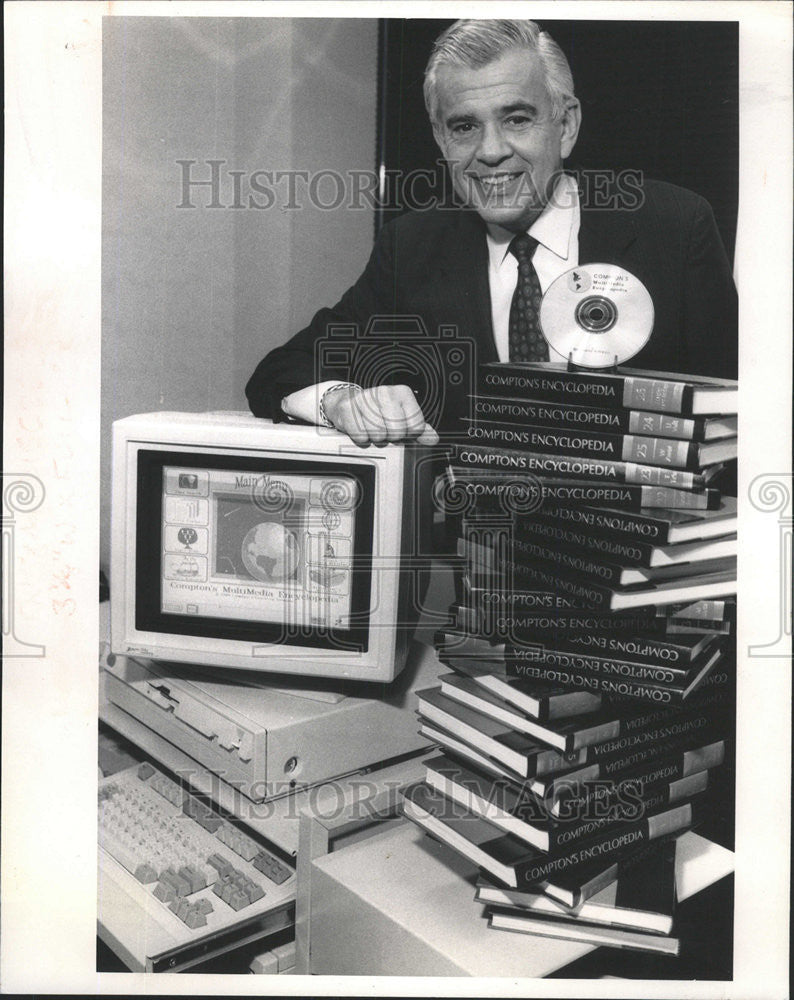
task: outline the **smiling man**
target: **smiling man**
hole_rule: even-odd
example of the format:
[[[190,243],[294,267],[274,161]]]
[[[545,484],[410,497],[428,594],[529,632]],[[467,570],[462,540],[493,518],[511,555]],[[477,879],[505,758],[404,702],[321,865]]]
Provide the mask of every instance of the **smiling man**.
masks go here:
[[[580,106],[573,94],[573,83],[565,59],[550,39],[524,25],[525,39],[517,31],[519,41],[525,41],[525,46],[511,48],[481,67],[460,65],[440,55],[445,52],[443,35],[426,77],[425,95],[434,135],[448,165],[456,192],[486,223],[498,225],[514,233],[526,232],[547,206],[559,179],[563,160],[570,156],[580,127]],[[540,40],[548,38],[545,49],[557,58],[556,76],[543,60]],[[474,23],[481,30],[493,24]],[[495,37],[500,29],[498,23],[493,26]],[[537,37],[534,51],[528,44]]]
[[[634,367],[736,377],[736,293],[711,209],[701,197],[671,185],[647,180],[627,191],[619,185],[590,206],[573,175],[562,172],[580,129],[581,113],[567,60],[555,42],[532,21],[465,20],[456,22],[436,40],[425,74],[425,100],[436,140],[447,163],[459,204],[406,214],[383,227],[362,276],[334,307],[319,310],[308,327],[262,360],[245,389],[253,414],[279,419],[292,418],[337,427],[361,445],[413,438],[431,444],[468,409],[467,393],[475,364],[499,360],[555,360],[539,330],[537,316],[541,296],[555,279],[573,267],[590,262],[618,264],[642,280],[654,301],[655,319],[652,338],[632,362]]]

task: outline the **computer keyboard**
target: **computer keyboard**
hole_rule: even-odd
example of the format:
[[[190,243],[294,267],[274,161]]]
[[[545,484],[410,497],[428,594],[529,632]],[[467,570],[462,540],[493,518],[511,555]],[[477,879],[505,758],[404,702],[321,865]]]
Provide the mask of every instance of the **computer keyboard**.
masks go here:
[[[164,931],[163,950],[174,952],[174,942],[182,945],[227,932],[242,922],[248,925],[264,914],[284,907],[294,899],[294,870],[253,838],[150,764],[142,763],[101,780],[98,793],[100,865],[109,858],[127,873],[121,879],[123,889],[140,904],[139,921],[151,920]],[[111,887],[100,881],[100,911],[102,907],[102,891]],[[157,936],[147,932],[145,937],[154,942]]]

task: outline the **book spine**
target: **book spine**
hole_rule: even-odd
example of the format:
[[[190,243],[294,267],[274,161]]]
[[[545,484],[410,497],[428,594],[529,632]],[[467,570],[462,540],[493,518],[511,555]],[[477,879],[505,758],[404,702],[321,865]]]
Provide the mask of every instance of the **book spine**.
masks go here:
[[[546,858],[534,858],[514,863],[518,889],[525,889],[571,868],[599,860],[607,862],[611,859],[617,859],[660,837],[684,831],[692,825],[694,817],[692,803],[688,802],[669,810],[653,815],[631,824],[622,824],[622,828],[599,836],[581,845]]]
[[[687,418],[672,414],[638,410],[626,410],[573,403],[567,404],[538,400],[482,395],[476,395],[471,398],[471,412],[474,420],[500,422],[519,426],[530,425],[584,429],[597,429],[614,433],[625,433],[682,440],[699,441],[705,439],[706,425],[704,418]]]
[[[601,505],[622,510],[640,511],[644,507],[656,507],[703,510],[717,508],[720,496],[719,491],[712,489],[695,492],[669,487],[636,485],[572,479],[568,480],[542,479],[524,469],[516,468],[503,477],[486,472],[478,477],[476,469],[457,468],[449,489],[463,492],[468,501],[468,513],[487,512],[512,512],[537,508],[541,502],[545,511],[546,505]]]
[[[636,376],[626,376],[623,386],[623,404],[626,408],[682,415],[691,415],[693,392],[692,385],[674,380]]]
[[[598,778],[604,780],[623,776],[640,768],[657,764],[660,759],[680,754],[684,768],[682,775],[691,773],[689,753],[721,741],[720,727],[715,718],[716,703],[698,712],[689,712],[638,731],[625,733],[589,747],[587,755],[588,762],[598,764]]]
[[[562,751],[547,749],[527,757],[526,777],[542,777],[567,770],[581,761],[585,754],[583,750]]]
[[[531,611],[541,612],[545,611],[561,613],[570,612],[577,614],[582,611],[592,612],[591,608],[579,601],[551,590],[549,585],[523,590],[508,590],[498,585],[490,586],[487,581],[482,586],[476,580],[476,576],[465,569],[461,576],[461,591],[457,598],[461,603],[465,602],[476,610],[480,615],[491,616],[495,614]],[[658,606],[649,604],[614,613],[616,618],[624,616],[652,617],[663,627],[665,619]]]
[[[474,445],[485,445],[534,453],[639,463],[648,466],[662,466],[677,469],[697,468],[698,448],[687,441],[631,434],[609,433],[603,431],[516,425],[505,422],[481,421],[468,423],[466,430],[467,443]]]
[[[690,644],[678,642],[674,639],[634,636],[624,631],[622,635],[610,635],[587,630],[578,632],[569,632],[565,637],[565,643],[558,648],[578,650],[585,649],[593,651],[594,655],[609,655],[628,656],[637,661],[654,663],[661,662],[671,666],[685,663],[688,669],[692,662],[692,648]]]
[[[480,421],[469,423],[466,429],[467,443],[471,445],[484,445],[530,452],[621,460],[624,435],[585,430],[558,429],[540,426],[518,426],[507,423]]]
[[[595,744],[587,747],[586,763],[533,779],[533,790],[545,802],[551,805],[561,796],[578,793],[583,782],[615,782],[642,768],[651,768],[674,756],[680,756],[683,776],[718,764],[724,756],[724,740],[718,723],[706,711],[686,716],[676,723],[659,725],[635,733],[620,735],[604,742],[605,746]]]
[[[524,590],[533,590],[540,586],[557,589],[561,593],[573,599],[583,607],[608,610],[611,605],[613,592],[609,587],[573,576],[569,578],[556,566],[545,567],[540,565],[529,567],[512,559],[506,558],[496,570],[483,569],[470,563],[469,569],[472,579],[476,585],[480,580],[487,589],[492,590],[506,589],[514,592]]]
[[[510,592],[502,589],[490,589],[477,586],[468,581],[465,590],[465,599],[472,601],[472,606],[479,614],[490,613],[492,609],[548,610],[553,611],[577,610],[579,606],[572,600],[547,589]]]
[[[662,466],[679,469],[698,468],[698,446],[691,442],[637,435],[624,435],[621,458],[625,461],[642,463],[653,466]]]
[[[582,670],[564,669],[542,663],[537,664],[527,661],[514,662],[508,661],[508,676],[546,681],[563,685],[567,687],[646,701],[656,704],[673,706],[683,703],[685,688],[666,684],[660,685],[632,679],[619,679],[608,675]]]
[[[659,437],[664,437],[682,440],[698,440],[704,435],[704,422],[696,418],[686,418],[669,414],[637,410],[631,410],[629,414],[627,433]]]
[[[683,668],[660,662],[640,662],[586,654],[578,651],[547,647],[539,643],[523,646],[508,645],[504,654],[509,676],[522,663],[533,663],[579,673],[597,674],[607,677],[617,677],[659,685],[683,685],[691,677],[692,665]]]
[[[456,509],[460,509],[461,501],[465,499],[468,514],[510,513],[517,509],[537,507],[537,481],[519,469],[512,475],[497,476],[490,474],[477,475],[477,470],[470,468],[450,468],[446,488],[439,496],[439,502],[443,510],[446,500],[452,501]]]
[[[727,622],[735,619],[736,605],[735,601],[717,600],[713,599],[679,603],[669,606],[666,612],[667,616],[676,619],[708,620],[712,621]]]
[[[615,510],[602,510],[550,503],[544,505],[542,516],[546,523],[556,523],[572,527],[576,530],[602,533],[607,537],[640,541],[656,546],[667,544],[669,532],[669,522],[659,517],[642,513],[634,513]],[[517,521],[523,520],[519,515]]]
[[[545,566],[554,566],[566,572],[579,574],[607,586],[617,586],[621,584],[623,568],[620,564],[609,562],[602,562],[572,549],[545,546],[529,540],[514,538],[508,548],[513,560],[518,563],[527,560],[533,567],[539,559]]]
[[[719,635],[723,634],[727,635],[732,633],[731,623],[698,618],[688,619],[675,616],[667,620],[666,630],[668,635],[702,633]]]
[[[504,736],[490,736],[472,732],[472,727],[467,724],[459,724],[460,733],[455,728],[457,724],[454,718],[450,719],[446,712],[437,710],[423,698],[417,697],[419,718],[448,731],[452,731],[465,743],[472,745],[472,737],[481,737],[488,748],[481,751],[487,755],[504,764],[523,778],[542,776],[569,770],[582,762],[585,755],[584,750],[564,751],[548,748],[539,749],[538,743],[528,737],[520,736],[517,744],[515,740],[506,740]]]
[[[655,549],[653,544],[632,538],[609,538],[595,535],[586,529],[579,530],[566,524],[559,524],[540,517],[516,517],[512,527],[514,537],[520,539],[532,539],[548,545],[563,545],[577,548],[603,558],[612,559],[628,565],[649,566]]]
[[[532,633],[522,628],[514,639],[503,634],[496,637],[484,637],[474,632],[461,629],[438,629],[434,635],[434,643],[440,655],[447,657],[473,657],[501,662],[511,659],[535,659],[542,655],[558,655],[572,660],[584,658],[613,665],[616,673],[618,664],[639,666],[648,665],[674,670],[683,677],[689,673],[702,654],[693,659],[691,645],[673,640],[634,635],[622,628],[618,635],[605,635],[597,630],[586,629],[576,633],[553,631],[547,635]],[[705,648],[710,650],[713,644],[709,642]],[[588,616],[595,621],[599,616]]]
[[[692,394],[691,385],[676,380],[643,376],[601,374],[597,376],[581,371],[545,371],[504,364],[484,366],[480,369],[480,389],[485,394],[514,396],[615,407],[685,415],[690,415]]]
[[[547,635],[559,636],[590,635],[607,633],[621,636],[654,633],[663,634],[666,625],[660,616],[603,614],[584,611],[563,613],[530,611],[513,613],[492,606],[485,611],[478,607],[457,605],[451,610],[458,629],[488,638],[498,637],[504,639],[541,638]]]
[[[707,485],[704,476],[695,472],[649,464],[638,464],[634,461],[620,458],[598,457],[576,453],[548,453],[540,451],[523,451],[517,448],[501,447],[497,450],[480,444],[466,445],[450,445],[449,454],[450,460],[463,466],[487,470],[511,468],[541,476],[565,477],[597,480],[634,485],[660,486],[674,489],[701,490]]]
[[[569,808],[557,818],[558,824],[549,831],[548,853],[559,853],[577,843],[589,839],[598,834],[640,819],[645,814],[651,811],[661,809],[671,804],[671,793],[669,786],[645,789],[644,796],[637,786],[626,783],[621,794],[614,797],[614,800],[606,805],[606,811],[592,818],[582,819],[578,822],[573,821],[576,817],[582,815]],[[672,802],[676,802],[674,794]],[[586,803],[582,810],[586,811]],[[566,800],[566,807],[570,805]]]
[[[669,799],[680,785],[693,774],[707,774],[707,770],[692,772],[685,753],[662,758],[645,767],[619,775],[615,778],[559,780],[554,787],[553,794],[545,797],[544,806],[550,814],[561,821],[574,819],[594,812],[599,813],[615,802],[624,802],[627,798],[645,808],[649,807],[646,797],[649,792],[658,792],[661,786],[665,788]],[[715,749],[713,757],[714,766],[718,766],[723,756]]]
[[[614,408],[623,408],[623,390],[625,378],[621,376],[589,376],[585,373],[545,372],[538,370],[516,368],[508,365],[481,366],[479,373],[479,390],[482,395],[525,398],[556,402],[570,402]]]
[[[616,433],[645,433],[639,430],[633,430],[638,413],[623,410],[537,400],[481,395],[473,395],[471,399],[470,410],[474,421],[500,422],[514,426],[532,425],[536,426],[599,430]]]

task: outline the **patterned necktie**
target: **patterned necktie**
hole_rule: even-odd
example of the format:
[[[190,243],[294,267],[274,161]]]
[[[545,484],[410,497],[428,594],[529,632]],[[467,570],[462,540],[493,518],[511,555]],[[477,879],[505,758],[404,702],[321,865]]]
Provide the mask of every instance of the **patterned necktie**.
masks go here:
[[[510,243],[509,250],[518,260],[518,274],[516,288],[511,302],[509,318],[509,361],[548,361],[549,357],[547,344],[540,331],[539,314],[542,294],[538,277],[532,261],[532,256],[538,244],[535,239],[526,234],[518,234]]]

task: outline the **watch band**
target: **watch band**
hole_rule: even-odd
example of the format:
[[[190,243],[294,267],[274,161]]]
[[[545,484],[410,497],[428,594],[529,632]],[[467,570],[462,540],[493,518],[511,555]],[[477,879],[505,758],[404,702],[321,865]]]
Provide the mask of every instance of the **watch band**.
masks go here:
[[[325,401],[331,394],[344,389],[360,389],[361,387],[354,383],[343,382],[332,386],[326,390],[321,396],[318,407],[319,416],[323,426],[330,427],[334,426],[328,418],[325,408]]]

